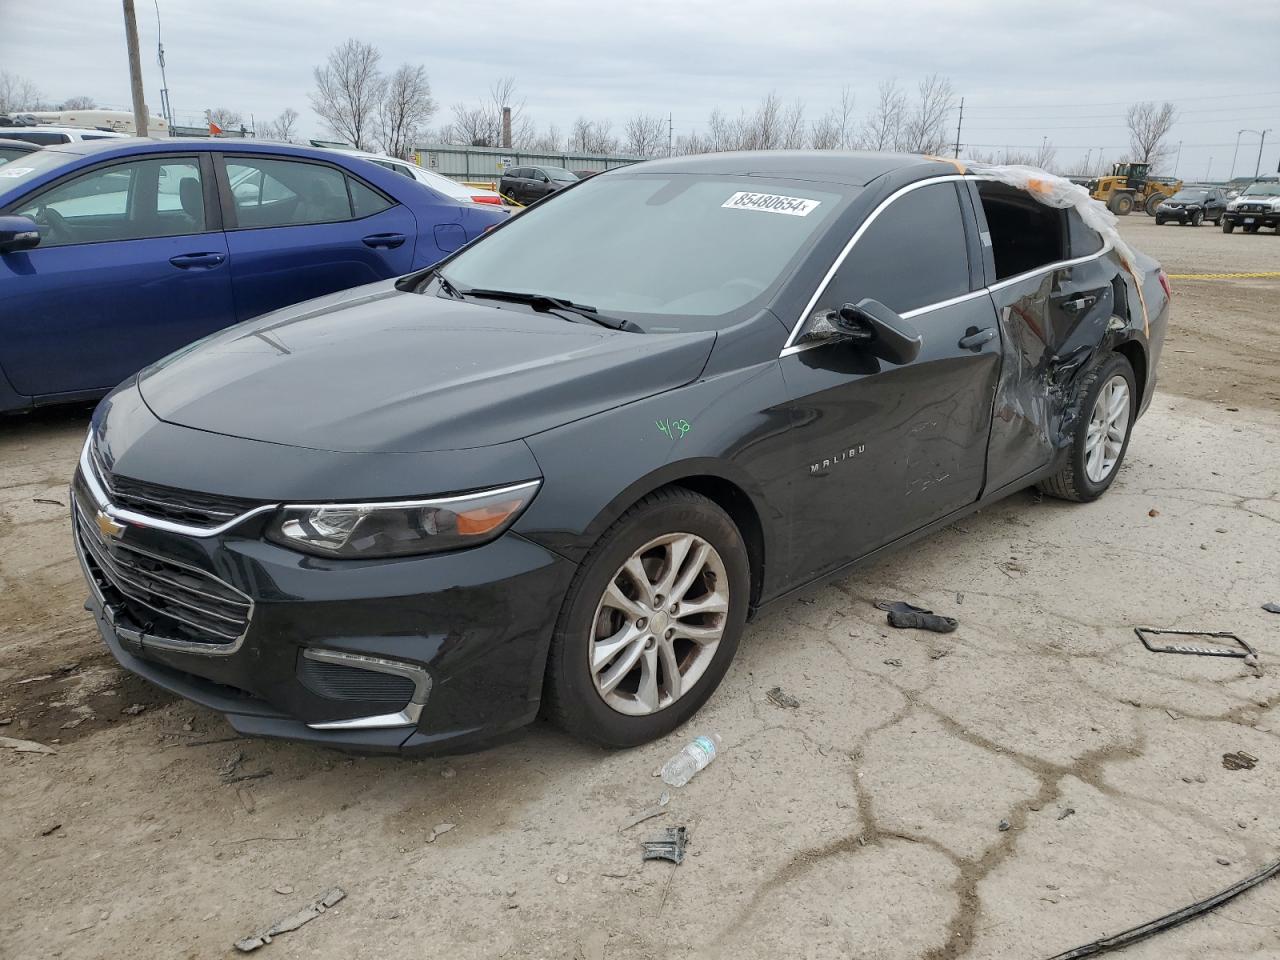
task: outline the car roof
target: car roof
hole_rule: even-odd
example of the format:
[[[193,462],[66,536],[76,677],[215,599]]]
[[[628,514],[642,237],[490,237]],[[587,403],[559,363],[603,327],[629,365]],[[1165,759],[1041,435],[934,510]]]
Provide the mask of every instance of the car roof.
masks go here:
[[[954,173],[961,169],[954,161],[915,154],[900,154],[868,152],[789,150],[785,151],[751,151],[719,153],[653,160],[620,168],[632,172],[740,175],[823,181],[863,187],[886,173],[917,167],[921,176]]]
[[[127,139],[128,136],[117,131],[104,130],[96,128],[92,128],[42,124],[40,125],[15,125],[0,127],[0,137],[9,132],[46,132],[67,134],[86,135],[108,139]]]
[[[280,142],[233,138],[170,137],[161,139],[132,137],[117,138],[98,139],[55,145],[51,148],[60,152],[88,156],[108,156],[115,153],[124,154],[179,150],[183,152],[216,151],[231,153],[254,153],[258,152],[318,158],[329,158],[351,154],[347,152]]]

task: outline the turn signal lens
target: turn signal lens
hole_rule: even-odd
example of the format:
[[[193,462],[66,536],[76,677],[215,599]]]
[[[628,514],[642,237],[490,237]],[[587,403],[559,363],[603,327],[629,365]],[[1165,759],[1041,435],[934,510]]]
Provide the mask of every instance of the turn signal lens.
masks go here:
[[[425,500],[356,504],[292,505],[282,508],[268,528],[266,536],[271,541],[306,553],[335,558],[368,559],[425,554],[465,548],[490,542],[507,530],[531,501],[541,483],[537,480],[461,496]]]
[[[1158,273],[1158,279],[1167,297],[1171,299],[1171,288],[1168,277],[1162,268]]]

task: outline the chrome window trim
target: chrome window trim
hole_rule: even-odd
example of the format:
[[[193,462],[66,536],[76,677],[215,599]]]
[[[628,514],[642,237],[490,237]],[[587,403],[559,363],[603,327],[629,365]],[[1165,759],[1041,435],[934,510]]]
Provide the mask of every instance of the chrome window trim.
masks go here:
[[[160,530],[184,536],[199,538],[209,538],[226,532],[251,517],[274,510],[280,505],[273,503],[263,504],[214,527],[203,527],[180,523],[139,513],[113,504],[98,477],[91,453],[93,437],[91,432],[85,443],[80,459],[80,471],[86,486],[97,508],[115,520],[126,523]]]
[[[794,325],[780,353],[779,359],[830,342],[824,339],[800,344],[796,342],[800,332],[836,274],[860,238],[885,209],[900,197],[916,189],[938,183],[964,181],[986,181],[997,182],[995,178],[978,174],[951,174],[916,181],[900,188],[882,201],[868,216],[853,234],[825,274]],[[1111,238],[1103,236],[1103,248],[1096,253],[1051,263],[989,285],[963,295],[913,309],[902,314],[903,319],[907,319],[992,292],[1044,273],[1097,259],[1111,252],[1114,248]],[[987,246],[991,244],[985,232],[983,238]]]
[[[482,497],[499,496],[505,494],[519,492],[540,487],[542,479],[535,479],[497,488],[477,490],[469,493],[454,496],[423,499],[392,500],[368,502],[346,502],[342,501],[302,503],[288,503],[283,505],[281,509],[294,511],[332,508],[363,509],[412,509],[445,506],[466,502]]]
[[[364,655],[324,649],[307,648],[302,651],[303,658],[406,677],[414,681],[415,687],[408,704],[398,712],[333,721],[308,723],[309,729],[322,730],[357,730],[416,726],[432,687],[432,678],[425,668],[404,662]]]

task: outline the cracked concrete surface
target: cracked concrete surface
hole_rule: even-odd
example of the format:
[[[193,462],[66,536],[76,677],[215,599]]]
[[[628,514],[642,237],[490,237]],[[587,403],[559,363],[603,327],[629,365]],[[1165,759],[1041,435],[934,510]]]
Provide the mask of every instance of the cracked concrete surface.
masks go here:
[[[202,742],[231,735],[221,719],[122,676],[102,651],[83,612],[62,509],[31,498],[61,499],[85,421],[71,413],[0,430],[0,721],[0,735],[59,741],[56,757],[0,752],[0,956],[175,958],[230,955],[232,942],[339,884],[349,896],[323,916],[265,948],[269,957],[600,957],[613,960],[767,958],[890,960],[1039,959],[1187,905],[1280,858],[1276,800],[1280,779],[1280,617],[1259,608],[1280,596],[1280,424],[1265,404],[1230,413],[1217,404],[1162,394],[1139,426],[1117,486],[1097,504],[1075,506],[1022,493],[898,554],[767,611],[750,627],[723,687],[680,735],[630,752],[604,753],[540,725],[483,753],[415,761],[357,757],[264,741]],[[1116,955],[1129,960],[1259,960],[1280,956],[1280,882],[1272,881],[1201,919]],[[1235,660],[1149,654],[1133,635],[1134,625],[1235,630],[1262,651],[1262,676]],[[671,799],[665,815],[620,833],[618,828],[665,789],[653,771],[690,736],[713,730],[724,738],[723,756]],[[873,599],[906,599],[961,619],[950,636],[889,629]],[[693,840],[684,865],[640,861],[640,839],[676,823],[687,825]],[[224,786],[218,768],[239,752],[243,770],[273,770],[260,781]],[[1241,749],[1260,759],[1254,770],[1224,770],[1220,756]],[[764,695],[776,684],[802,701],[798,709],[778,709]],[[457,827],[428,844],[434,826],[446,821]]]

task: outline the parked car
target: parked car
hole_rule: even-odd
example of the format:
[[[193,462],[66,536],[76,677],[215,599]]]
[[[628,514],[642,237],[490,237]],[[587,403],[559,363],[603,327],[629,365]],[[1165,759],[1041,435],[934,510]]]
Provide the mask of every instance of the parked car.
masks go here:
[[[0,140],[18,140],[44,146],[112,139],[130,139],[127,134],[110,131],[72,127],[36,125],[32,126],[0,126]]]
[[[99,396],[143,366],[217,329],[304,300],[431,265],[507,216],[495,208],[460,202],[421,188],[397,174],[334,151],[236,141],[126,139],[48,147],[0,171],[0,412]]]
[[[571,171],[564,168],[547,166],[521,166],[509,169],[500,179],[499,186],[500,193],[522,204],[527,205],[579,181],[579,177]]]
[[[38,145],[18,140],[6,140],[0,137],[0,166],[21,158],[42,148]]]
[[[504,207],[504,201],[497,191],[470,187],[441,174],[425,169],[418,165],[402,159],[360,151],[348,151],[351,155],[361,157],[377,165],[420,183],[440,193],[459,201]]]
[[[1150,401],[1170,307],[1167,281],[1155,260],[1135,254],[1131,276],[1107,238],[1029,194],[920,156],[782,152],[665,159],[603,174],[508,221],[431,270],[328,296],[222,332],[141,372],[98,405],[73,484],[73,526],[98,628],[119,663],[156,684],[224,713],[238,732],[370,750],[423,751],[461,744],[526,724],[541,710],[574,734],[614,746],[636,745],[674,730],[704,704],[728,669],[749,615],[1032,484],[1065,500],[1093,501],[1116,480],[1135,419]]]
[[[1226,209],[1227,199],[1223,190],[1215,187],[1188,187],[1181,190],[1157,206],[1155,216],[1157,226],[1169,221],[1175,221],[1183,225],[1199,226],[1202,221],[1208,220],[1217,225],[1221,224]]]
[[[1260,227],[1270,227],[1280,234],[1280,177],[1262,177],[1247,185],[1240,194],[1228,203],[1222,222],[1223,233],[1230,233],[1239,225],[1245,233],[1256,233]]]

